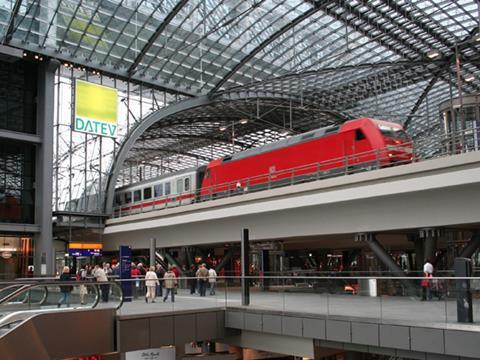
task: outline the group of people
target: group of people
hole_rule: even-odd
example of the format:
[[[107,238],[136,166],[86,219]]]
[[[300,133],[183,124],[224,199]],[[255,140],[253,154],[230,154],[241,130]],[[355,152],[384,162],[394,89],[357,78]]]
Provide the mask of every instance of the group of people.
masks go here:
[[[107,274],[111,274],[112,269],[110,268],[109,264],[103,263],[102,266],[96,265],[92,267],[88,265],[82,267],[75,275],[75,281],[85,281],[89,279],[94,279],[95,281],[104,284],[99,284],[102,302],[108,302],[109,298],[110,286],[108,283],[108,278]],[[68,308],[70,305],[70,295],[73,290],[73,285],[61,285],[60,290],[61,296],[56,307],[61,307],[64,303]],[[59,281],[68,282],[73,281],[70,267],[64,266],[62,273],[59,277]],[[88,293],[88,289],[83,283],[79,287],[80,304],[85,304],[85,297]]]
[[[136,299],[140,293],[145,293],[145,302],[155,302],[155,297],[162,297],[164,303],[170,296],[171,302],[175,302],[175,297],[176,291],[180,277],[180,272],[175,265],[171,265],[166,272],[161,265],[151,266],[147,269],[141,262],[136,263],[132,262],[131,267],[131,276],[134,280],[133,293]],[[89,265],[83,266],[75,275],[77,281],[86,281],[92,279],[100,283],[99,285],[102,302],[108,302],[110,293],[109,276],[120,276],[120,270],[119,264],[111,265],[105,262],[100,265],[93,266]],[[211,295],[215,295],[216,284],[217,280],[217,274],[214,268],[207,269],[206,264],[201,264],[197,267],[193,264],[188,271],[184,266],[182,271],[190,290],[190,294],[194,294],[198,291],[199,296],[206,296],[207,289],[208,287]],[[57,304],[59,307],[65,303],[68,308],[70,301],[70,294],[73,289],[73,285],[60,285],[61,296]],[[62,273],[59,277],[59,281],[72,281],[72,274],[69,267],[65,266]],[[89,293],[86,284],[80,284],[79,289],[80,303],[85,305],[85,296]],[[145,281],[141,281],[143,277]]]
[[[164,272],[162,266],[157,263],[156,267],[151,266],[145,274],[145,285],[146,289],[145,302],[155,302],[156,295],[162,297],[164,303],[170,295],[171,302],[175,302],[175,296],[180,274],[176,266],[169,266],[168,271]],[[195,294],[198,290],[199,296],[206,296],[207,285],[210,290],[210,295],[215,295],[215,290],[217,278],[217,274],[214,268],[207,269],[206,264],[201,264],[196,269],[195,264],[191,266],[190,270],[183,269],[183,274],[187,279],[190,290],[190,294]],[[137,264],[136,270],[132,269],[132,277],[141,277]]]

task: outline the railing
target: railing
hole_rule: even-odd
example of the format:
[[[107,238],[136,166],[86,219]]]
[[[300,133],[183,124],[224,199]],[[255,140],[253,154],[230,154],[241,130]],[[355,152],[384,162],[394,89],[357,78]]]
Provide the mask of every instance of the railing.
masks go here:
[[[86,308],[107,307],[120,308],[123,302],[123,294],[120,285],[116,282],[68,281],[53,281],[49,279],[45,280],[38,280],[7,282],[0,283],[0,327],[1,325],[1,318],[13,312],[38,312],[47,310],[58,309]],[[109,302],[101,302],[107,298]]]
[[[415,149],[414,143],[410,142],[401,144],[389,145],[383,148],[345,156],[283,170],[275,171],[269,173],[228,182],[176,194],[159,197],[154,197],[150,199],[114,207],[112,218],[117,218],[145,212],[191,204],[191,203],[207,201],[234,196],[307,182],[321,180],[334,177],[347,175],[415,162],[467,152],[479,150],[480,140],[475,138],[473,130],[469,129],[435,139],[442,145],[435,153],[422,158],[411,149]]]
[[[457,323],[457,299],[459,294],[467,302],[471,299],[473,321],[480,321],[480,277],[463,278],[450,276],[426,278],[419,276],[414,277],[378,276],[335,276],[330,276],[250,276],[244,277],[250,285],[249,306],[254,309],[278,311],[286,313],[306,313],[327,316],[343,316],[367,318],[380,321],[435,323]],[[85,308],[106,307],[116,308],[120,314],[127,314],[200,309],[242,307],[241,277],[224,277],[218,276],[214,282],[193,277],[181,277],[176,280],[177,284],[174,288],[173,303],[171,293],[164,302],[165,290],[165,281],[161,278],[155,289],[155,304],[150,297],[146,305],[146,280],[140,277],[126,280],[119,279],[105,283],[89,282],[78,282],[42,281],[11,283],[0,283],[0,329],[32,314],[44,311],[59,311]],[[63,296],[61,286],[72,286],[68,304],[58,305]],[[101,302],[103,290],[108,291],[109,303]],[[22,313],[21,317],[11,315]],[[84,301],[81,305],[82,292]],[[124,295],[128,302],[124,303]],[[200,292],[206,295],[200,297]]]
[[[468,294],[472,299],[472,313],[474,321],[480,321],[480,277],[432,277],[427,280],[423,277],[370,276],[366,277],[336,276],[249,276],[245,278],[250,282],[249,308],[294,313],[305,313],[329,316],[346,316],[366,318],[383,321],[434,323],[457,323],[457,296],[460,292],[462,296]],[[119,311],[123,314],[147,312],[191,310],[218,307],[227,308],[242,306],[241,277],[217,277],[214,290],[210,292],[210,283],[192,277],[181,277],[177,279],[176,293],[172,303],[170,294],[164,303],[165,289],[157,286],[156,304],[145,304],[146,287],[142,279],[118,280],[123,287],[130,286],[132,291],[132,302],[125,303]],[[200,296],[203,286],[205,286],[205,296]],[[470,290],[464,291],[467,282]]]

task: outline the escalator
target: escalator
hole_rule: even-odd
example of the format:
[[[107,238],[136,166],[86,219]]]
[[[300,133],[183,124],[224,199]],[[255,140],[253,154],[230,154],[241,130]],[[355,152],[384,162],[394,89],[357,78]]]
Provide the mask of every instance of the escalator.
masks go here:
[[[123,295],[121,287],[117,283],[109,282],[109,303],[100,303],[101,291],[99,287],[99,283],[87,281],[85,282],[61,282],[62,286],[70,286],[70,291],[65,302],[59,305],[60,300],[64,297],[60,289],[59,282],[50,280],[44,281],[32,281],[9,283],[0,283],[0,338],[20,323],[28,319],[37,314],[67,311],[79,309],[109,308],[117,309],[123,304]]]

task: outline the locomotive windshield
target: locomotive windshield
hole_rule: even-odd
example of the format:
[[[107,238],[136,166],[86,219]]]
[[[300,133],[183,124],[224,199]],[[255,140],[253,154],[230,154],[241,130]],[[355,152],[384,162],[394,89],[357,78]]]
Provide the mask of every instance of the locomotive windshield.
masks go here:
[[[383,135],[387,137],[405,140],[409,141],[410,139],[407,134],[403,129],[399,128],[380,125],[379,128],[382,134]]]

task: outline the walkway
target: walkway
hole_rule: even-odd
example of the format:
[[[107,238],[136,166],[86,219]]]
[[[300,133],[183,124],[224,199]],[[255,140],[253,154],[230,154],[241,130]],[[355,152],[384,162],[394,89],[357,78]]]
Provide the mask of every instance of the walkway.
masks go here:
[[[474,299],[474,318],[477,322],[472,325],[457,324],[456,315],[456,299],[423,301],[413,298],[393,296],[368,297],[353,295],[344,295],[292,293],[253,291],[251,295],[251,303],[248,307],[249,311],[262,310],[323,316],[339,318],[360,318],[366,321],[402,324],[420,324],[431,327],[456,327],[476,329],[480,332],[480,299]],[[224,289],[219,289],[216,296],[200,297],[196,295],[190,295],[187,290],[179,290],[174,304],[169,301],[164,303],[158,298],[156,303],[146,304],[142,298],[124,304],[118,312],[119,315],[134,315],[207,309],[231,307],[241,307],[241,296],[239,290],[229,290],[226,294]]]

